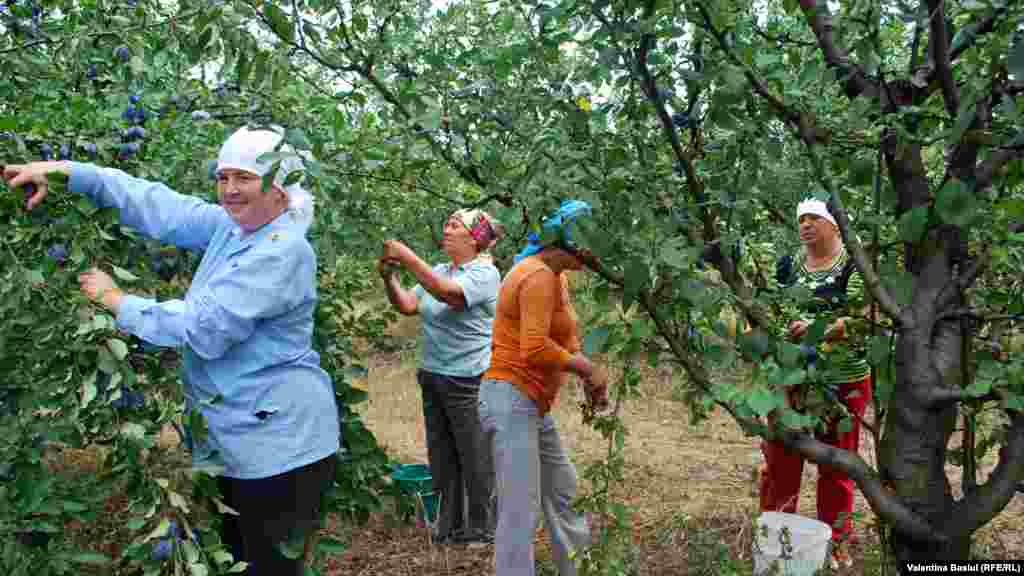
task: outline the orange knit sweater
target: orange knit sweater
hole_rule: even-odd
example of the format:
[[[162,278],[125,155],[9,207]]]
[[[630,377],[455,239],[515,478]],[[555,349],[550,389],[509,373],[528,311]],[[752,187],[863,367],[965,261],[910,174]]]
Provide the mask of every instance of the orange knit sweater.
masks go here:
[[[547,414],[554,402],[561,384],[566,380],[565,370],[573,354],[579,351],[576,314],[570,303],[566,275],[557,275],[537,257],[527,257],[509,271],[501,286],[493,328],[491,364],[484,378],[509,381],[535,402],[541,415]]]

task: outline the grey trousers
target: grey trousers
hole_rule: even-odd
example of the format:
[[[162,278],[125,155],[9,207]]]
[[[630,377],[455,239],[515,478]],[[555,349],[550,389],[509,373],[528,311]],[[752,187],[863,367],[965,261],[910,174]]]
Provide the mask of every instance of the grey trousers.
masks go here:
[[[433,487],[441,496],[436,536],[441,539],[466,540],[491,540],[495,528],[494,471],[490,445],[483,436],[478,411],[478,396],[481,377],[455,377],[419,370],[417,376],[422,392],[428,454]]]
[[[510,383],[497,380],[484,380],[480,387],[480,410],[483,428],[494,447],[498,519],[495,537],[495,560],[496,576],[535,576],[533,541],[537,524],[538,508],[543,511],[546,529],[551,539],[555,559],[561,576],[575,576],[576,570],[573,554],[589,544],[590,534],[585,517],[571,508],[576,495],[576,470],[561,444],[555,422],[551,415],[539,416],[535,403]]]

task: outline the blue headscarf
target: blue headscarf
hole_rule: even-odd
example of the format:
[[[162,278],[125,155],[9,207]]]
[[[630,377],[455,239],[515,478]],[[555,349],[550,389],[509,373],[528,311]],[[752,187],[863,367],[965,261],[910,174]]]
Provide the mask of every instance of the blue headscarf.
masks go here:
[[[573,246],[573,241],[571,228],[579,216],[590,216],[592,211],[590,204],[579,200],[565,200],[555,213],[543,221],[541,226],[542,232],[554,232],[554,239],[544,243],[540,234],[532,231],[528,236],[528,244],[514,257],[513,262],[518,263],[524,258],[536,254],[549,245],[559,245],[564,247]]]

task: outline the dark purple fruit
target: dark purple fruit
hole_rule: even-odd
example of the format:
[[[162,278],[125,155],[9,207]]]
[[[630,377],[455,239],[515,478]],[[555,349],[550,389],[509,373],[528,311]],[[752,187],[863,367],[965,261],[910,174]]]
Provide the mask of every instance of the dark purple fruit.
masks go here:
[[[130,158],[136,154],[139,150],[140,146],[138,142],[130,142],[122,144],[119,148],[118,155],[118,160],[126,160]]]
[[[146,135],[146,129],[140,126],[133,126],[125,131],[123,136],[125,140],[131,142],[131,141],[140,140],[144,139]]]
[[[47,249],[47,256],[59,263],[63,263],[67,259],[68,253],[66,246],[62,244],[54,244]]]
[[[174,541],[168,538],[161,538],[153,547],[151,554],[151,558],[156,561],[164,561],[170,557],[174,547]]]

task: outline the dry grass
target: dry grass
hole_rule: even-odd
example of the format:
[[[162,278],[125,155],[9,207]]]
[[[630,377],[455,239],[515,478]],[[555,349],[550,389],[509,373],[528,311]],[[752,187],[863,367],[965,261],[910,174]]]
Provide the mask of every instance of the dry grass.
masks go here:
[[[629,432],[625,448],[626,478],[616,496],[635,511],[633,522],[639,574],[675,575],[720,573],[711,555],[718,549],[737,566],[750,561],[751,525],[757,512],[756,492],[752,490],[751,471],[758,461],[757,441],[742,434],[728,416],[716,414],[699,426],[691,425],[688,410],[678,399],[678,376],[664,368],[646,371],[640,398],[628,401],[622,415]],[[365,527],[351,531],[352,548],[342,557],[329,561],[327,574],[478,574],[492,574],[489,549],[467,551],[466,547],[429,545],[422,529],[402,525],[382,514]],[[369,360],[370,371],[365,383],[370,400],[360,408],[367,424],[388,452],[404,462],[427,462],[420,394],[415,379],[415,350],[400,353],[375,355]],[[603,457],[606,446],[598,434],[583,424],[576,408],[576,389],[566,389],[553,412],[559,424],[561,435],[579,469]],[[1024,498],[1016,498],[996,520],[978,534],[979,548],[990,558],[1024,558],[1024,525],[1019,521],[1024,510]],[[877,546],[877,536],[868,528],[874,517],[859,492],[855,504],[857,542],[852,549],[857,562],[849,574],[863,574],[866,568],[859,560]],[[815,516],[815,466],[807,465],[798,512]],[[551,559],[546,537],[540,529],[537,540],[537,559],[543,566]],[[861,454],[870,462],[874,461],[872,441],[864,435]],[[957,478],[958,470],[950,466],[951,479]]]

